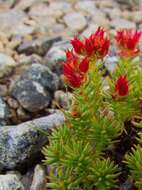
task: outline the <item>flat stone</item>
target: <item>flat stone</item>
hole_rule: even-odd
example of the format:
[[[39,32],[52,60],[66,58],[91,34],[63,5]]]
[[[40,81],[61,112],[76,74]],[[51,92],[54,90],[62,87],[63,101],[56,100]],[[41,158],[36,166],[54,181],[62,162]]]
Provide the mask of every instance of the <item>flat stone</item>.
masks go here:
[[[6,120],[7,119],[11,117],[10,109],[9,108],[7,104],[1,96],[0,99],[0,119]]]
[[[18,26],[17,24],[13,30],[13,35],[18,35],[22,36],[29,35],[33,33],[34,33],[35,29],[33,26],[30,26],[22,23],[21,25],[21,22]]]
[[[38,2],[38,0],[25,0],[23,1],[24,0],[20,1],[16,4],[15,9],[18,9],[25,10],[29,8],[34,5],[34,4]]]
[[[57,41],[61,40],[61,38],[59,37],[52,38],[48,38],[44,37],[45,38],[41,38],[25,42],[18,47],[18,52],[20,53],[24,53],[28,55],[35,53],[36,54],[40,55],[44,55],[54,42]]]
[[[124,19],[118,18],[114,19],[111,23],[111,27],[116,29],[127,28],[136,28],[136,24],[135,23]]]
[[[0,175],[0,190],[24,190],[24,187],[20,181],[16,174],[7,174],[5,175]]]
[[[17,64],[12,57],[6,54],[2,53],[0,53],[0,77],[2,77],[10,73],[12,70]]]
[[[97,25],[107,28],[108,28],[109,24],[110,23],[106,17],[104,12],[99,10],[95,10],[97,11],[93,14],[92,18],[92,22]]]
[[[93,13],[94,14],[96,10],[95,2],[91,0],[88,0],[84,1],[80,1],[76,3],[75,8],[80,11],[82,11],[88,14],[89,12],[89,14]]]
[[[12,10],[9,10],[5,12],[0,12],[0,24],[1,24],[0,28],[0,32],[4,32],[4,33],[9,36],[13,33],[12,32],[19,23],[23,23],[22,22],[25,17],[25,15],[23,11],[11,9]]]
[[[58,89],[59,84],[59,80],[56,74],[52,73],[48,67],[40,64],[32,64],[23,74],[21,77],[13,86],[11,93],[14,98],[18,100],[22,107],[31,112],[36,112],[45,108],[48,106],[51,100],[52,93],[56,90]]]
[[[73,13],[69,13],[65,15],[63,19],[64,19],[65,24],[69,27],[70,30],[75,31],[80,31],[84,29],[84,28],[87,24],[87,22],[83,14],[75,12],[71,12]]]
[[[41,148],[47,143],[48,139],[41,131],[50,132],[54,128],[63,124],[64,120],[64,115],[60,112],[56,113],[48,116],[37,119],[23,123],[16,126],[6,126],[2,128],[0,128],[0,153],[1,151],[0,158],[0,171],[5,170],[19,169],[20,170],[24,169],[28,167],[33,166],[34,162],[40,158],[41,154]],[[15,189],[17,188],[13,189],[11,190],[17,190]],[[1,190],[5,190],[7,189],[3,189]]]
[[[54,17],[58,19],[66,13],[70,12],[72,8],[71,9],[71,4],[67,2],[63,1],[58,1],[60,2],[56,1],[58,2],[53,2],[49,5],[49,9],[48,13],[49,15]]]
[[[44,167],[38,164],[38,166],[37,164],[34,170],[34,174],[32,184],[30,188],[30,190],[46,190],[47,189],[46,186],[46,173]]]
[[[141,11],[136,11],[132,13],[132,20],[138,24],[142,24],[142,11],[140,10]]]
[[[29,15],[32,16],[37,16],[35,17],[42,16],[48,16],[49,14],[48,13],[49,9],[47,5],[44,3],[37,3],[39,4],[34,4],[36,5],[32,6],[29,12]]]
[[[59,80],[56,74],[52,72],[51,71],[47,66],[41,64],[35,63],[37,64],[32,64],[23,74],[21,77],[21,80],[26,80],[24,79],[32,81],[37,82],[46,89],[46,91],[50,92],[51,94],[58,89],[59,81]]]
[[[51,100],[51,97],[49,93],[45,91],[44,87],[39,83],[35,81],[24,79],[26,80],[21,80],[17,82],[13,89],[12,93],[13,97],[17,99],[21,106],[25,109],[31,112],[36,112],[43,109],[48,106]]]

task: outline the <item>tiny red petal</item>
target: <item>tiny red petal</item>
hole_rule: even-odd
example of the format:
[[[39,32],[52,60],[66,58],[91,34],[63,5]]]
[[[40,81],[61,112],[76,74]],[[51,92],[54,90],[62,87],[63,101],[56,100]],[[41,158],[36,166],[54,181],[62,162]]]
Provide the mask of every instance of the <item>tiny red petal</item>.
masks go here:
[[[89,59],[87,57],[85,58],[80,62],[79,66],[79,70],[84,73],[86,73],[88,71],[89,67]]]
[[[73,47],[75,52],[78,54],[82,54],[83,52],[84,46],[83,42],[76,37],[73,37],[75,38],[71,40],[71,43]]]

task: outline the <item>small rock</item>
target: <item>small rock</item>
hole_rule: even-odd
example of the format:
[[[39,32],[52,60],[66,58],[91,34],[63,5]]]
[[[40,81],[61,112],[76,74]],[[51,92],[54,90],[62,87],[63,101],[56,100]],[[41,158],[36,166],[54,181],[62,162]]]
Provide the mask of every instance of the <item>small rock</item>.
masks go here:
[[[47,16],[49,17],[45,16],[40,16],[36,17],[33,17],[33,18],[36,23],[35,29],[37,32],[38,34],[38,32],[44,35],[49,35],[50,33],[51,31],[52,33],[52,28],[57,24],[55,18],[52,16]],[[53,32],[52,35],[50,36],[53,36]],[[58,34],[58,33],[59,32],[55,33]]]
[[[6,96],[8,94],[8,90],[6,85],[0,84],[0,96]]]
[[[14,99],[10,97],[9,97],[7,101],[9,106],[14,109],[17,109],[19,105],[18,106],[18,102]]]
[[[7,174],[5,175],[0,175],[0,190],[24,190],[24,188],[22,184],[16,174]]]
[[[128,8],[133,8],[139,5],[140,5],[140,0],[126,0],[128,1],[122,0],[117,0],[117,2],[123,5],[123,4],[128,6]]]
[[[82,31],[87,24],[87,22],[83,14],[79,13],[73,12],[71,13],[69,13],[65,15],[63,19],[64,19],[65,24],[69,27],[70,30],[80,32],[78,31]]]
[[[58,89],[59,84],[59,80],[56,74],[52,72],[51,71],[47,66],[40,64],[37,63],[33,64],[25,71],[21,77],[22,82],[24,79],[32,81],[37,82],[47,90],[45,91],[49,91],[51,94]]]
[[[111,27],[116,29],[127,28],[136,28],[136,24],[135,23],[124,19],[118,18],[114,19],[111,23]]]
[[[34,33],[35,29],[33,26],[25,25],[27,24],[20,23],[18,26],[17,24],[13,30],[13,34],[12,32],[13,35],[18,35],[23,36],[28,35]]]
[[[10,118],[11,116],[11,114],[8,106],[2,97],[0,97],[0,119],[1,119],[5,120]]]
[[[100,8],[113,8],[117,6],[116,2],[112,0],[106,0],[108,1],[104,0],[100,0],[102,1],[98,1],[98,4]]]
[[[25,121],[27,120],[31,117],[29,115],[23,108],[19,107],[16,112],[19,120],[22,121],[20,120]]]
[[[22,11],[20,10],[16,10],[12,9],[4,12],[0,12],[0,21],[1,25],[0,28],[0,32],[4,32],[7,36],[11,36],[12,33],[15,28],[15,26],[19,25],[18,24],[22,23],[22,22],[25,17],[25,13]]]
[[[132,20],[138,24],[142,24],[142,11],[140,10],[141,11],[136,11],[132,13]]]
[[[80,1],[76,3],[75,8],[78,10],[83,11],[88,14],[89,13],[90,14],[91,13],[95,14],[94,13],[96,10],[95,2],[91,0],[87,0],[85,1]]]
[[[93,15],[92,18],[93,23],[98,24],[96,25],[102,26],[108,28],[109,24],[109,22],[105,15],[102,11],[97,10]]]
[[[54,96],[55,100],[59,105],[61,107],[67,110],[68,109],[70,108],[73,96],[70,92],[68,92],[66,93],[60,90],[59,90],[55,92]]]
[[[3,76],[8,74],[13,70],[11,69],[17,65],[13,58],[10,56],[6,54],[2,53],[0,53],[0,77],[4,77]]]
[[[28,56],[24,54],[20,54],[19,57],[19,64],[22,65],[29,65],[33,63],[41,63],[42,62],[42,58],[38,55],[37,54],[33,54]]]
[[[25,10],[29,8],[34,5],[34,4],[38,2],[38,0],[23,0],[25,1],[20,1],[16,4],[15,9],[20,10],[18,9]]]
[[[35,54],[44,55],[52,44],[53,43],[56,41],[58,41],[62,39],[59,37],[55,37],[57,38],[50,38],[52,39],[45,38],[37,39],[25,42],[19,46],[18,51],[20,53],[24,53],[28,55],[35,53]]]
[[[54,17],[58,19],[61,17],[66,13],[71,11],[71,4],[67,3],[69,2],[62,1],[58,2],[57,0],[57,2],[53,2],[49,5],[49,9],[48,13],[49,15]]]
[[[44,166],[38,165],[35,167],[34,174],[32,184],[30,190],[46,190],[46,176],[45,169],[42,167]]]
[[[44,16],[49,16],[49,12],[48,14],[49,10],[48,6],[44,3],[37,3],[39,4],[34,4],[36,5],[32,6],[29,12],[29,14],[31,17],[35,16],[33,17]]]
[[[29,190],[31,185],[34,172],[33,168],[29,170],[27,171],[29,172],[25,172],[27,173],[23,175],[21,181],[24,186],[25,189],[23,190]]]
[[[26,80],[22,80],[18,81],[13,89],[12,93],[13,97],[17,99],[22,107],[31,112],[36,112],[43,109],[48,106],[51,100],[51,97],[49,93],[45,91],[44,87],[39,83],[35,81],[24,79]]]
[[[56,74],[52,73],[49,68],[43,65],[39,64],[32,64],[23,74],[19,80],[13,86],[12,93],[11,91],[12,96],[18,100],[22,107],[31,112],[35,112],[43,109],[48,106],[51,100],[52,93],[56,90],[58,89],[59,84],[59,80]]]
[[[64,120],[64,115],[60,112],[44,117],[30,121],[14,126],[6,126],[2,128],[0,128],[0,170],[15,169],[15,168],[21,171],[26,168],[29,167],[33,166],[34,162],[38,160],[41,156],[41,148],[47,143],[48,139],[41,131],[50,132],[54,128],[63,124]],[[13,189],[11,190],[17,190],[15,189],[17,188]]]

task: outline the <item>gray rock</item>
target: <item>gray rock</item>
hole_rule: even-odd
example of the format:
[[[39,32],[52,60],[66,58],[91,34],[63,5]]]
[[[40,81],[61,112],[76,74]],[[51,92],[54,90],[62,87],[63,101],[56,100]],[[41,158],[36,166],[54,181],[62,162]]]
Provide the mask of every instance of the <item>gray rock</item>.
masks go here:
[[[20,23],[18,26],[17,24],[13,30],[13,35],[17,35],[24,36],[29,35],[33,33],[34,33],[35,29],[33,26],[25,25],[27,24]]]
[[[66,93],[60,90],[59,90],[55,92],[54,96],[55,100],[59,105],[61,107],[65,109],[69,109],[70,108],[73,96],[70,92],[68,92]]]
[[[83,14],[75,12],[71,12],[73,13],[69,13],[65,15],[63,19],[64,19],[65,24],[68,26],[71,31],[73,31],[78,32],[83,30],[87,24],[87,20],[85,18]]]
[[[46,190],[46,173],[44,167],[40,165],[38,165],[35,167],[34,174],[32,184],[30,190]]]
[[[141,11],[136,11],[132,13],[132,17],[133,21],[139,24],[142,24],[142,11],[140,10]]]
[[[2,97],[0,97],[0,119],[5,120],[10,118],[11,116],[10,110],[8,106],[5,101],[4,101]]]
[[[124,19],[118,18],[114,19],[111,23],[111,27],[116,29],[127,28],[136,28],[136,24],[135,23]]]
[[[16,83],[16,87],[15,85],[12,92],[13,97],[17,99],[21,105],[22,107],[31,112],[36,112],[43,109],[48,106],[51,100],[51,97],[49,93],[45,91],[44,87],[39,83],[35,81],[24,79],[26,80],[21,80]]]
[[[108,70],[112,72],[113,71],[114,71],[117,65],[119,60],[118,61],[118,57],[114,56],[112,57],[106,57],[105,60],[105,65]]]
[[[96,9],[95,2],[91,0],[87,0],[85,1],[81,1],[77,2],[75,8],[80,11],[84,11],[86,13],[90,13],[88,14],[93,13],[94,13]]]
[[[0,77],[4,77],[3,76],[8,74],[12,71],[13,67],[15,67],[17,64],[14,60],[13,58],[6,54],[2,53],[0,53]]]
[[[61,74],[62,62],[65,61],[66,57],[65,52],[65,50],[69,49],[73,48],[72,47],[69,41],[62,41],[60,42],[54,43],[52,47],[50,48],[45,57],[44,61],[47,66],[53,71],[59,74]]]
[[[7,36],[10,36],[15,28],[15,26],[16,26],[20,23],[22,23],[25,16],[24,12],[20,10],[16,10],[12,9],[4,12],[0,12],[0,24],[1,22],[0,32],[4,32]]]
[[[24,53],[28,55],[35,53],[35,54],[44,55],[54,42],[57,41],[61,40],[61,38],[60,37],[50,38],[44,38],[46,37],[38,39],[37,39],[25,42],[18,47],[18,52],[20,53]]]
[[[23,0],[25,1],[20,1],[16,4],[15,8],[18,9],[25,10],[29,8],[34,5],[34,4],[38,2],[38,0]]]
[[[32,64],[23,74],[19,80],[14,84],[11,92],[12,96],[18,100],[22,107],[31,112],[36,112],[43,109],[48,106],[51,100],[51,95],[52,97],[53,92],[57,90],[59,86],[59,80],[56,74],[52,73],[48,67],[40,64]]]
[[[31,121],[30,121],[20,124],[16,126],[6,126],[0,129],[0,170],[13,169],[17,169],[22,170],[23,168],[32,166],[35,161],[41,156],[41,150],[42,146],[46,144],[48,140],[47,136],[46,136],[40,131],[50,132],[53,128],[63,124],[64,120],[64,115],[60,112],[57,113]]]
[[[29,12],[29,15],[32,17],[45,16],[43,17],[49,16],[49,11],[50,11],[48,7],[45,3],[39,2],[40,3],[33,5],[35,6],[32,6]]]
[[[136,7],[137,4],[137,6],[140,5],[140,0],[126,0],[128,1],[124,0],[117,0],[118,3],[126,5],[130,8],[132,8]]]
[[[59,80],[57,76],[57,75],[50,71],[50,69],[46,66],[41,64],[35,63],[37,64],[32,64],[23,74],[21,77],[21,80],[28,79],[26,80],[31,80],[39,83],[48,91],[52,93],[53,92],[58,89],[59,84]]]
[[[5,175],[0,175],[0,190],[24,190],[24,188],[22,184],[16,174],[7,174]]]

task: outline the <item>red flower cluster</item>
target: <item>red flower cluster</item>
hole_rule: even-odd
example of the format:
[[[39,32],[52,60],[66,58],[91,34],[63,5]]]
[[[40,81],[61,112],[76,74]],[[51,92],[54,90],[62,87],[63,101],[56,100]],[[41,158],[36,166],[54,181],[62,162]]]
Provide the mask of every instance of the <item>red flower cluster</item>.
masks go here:
[[[93,56],[97,59],[100,59],[104,57],[108,52],[110,44],[110,40],[105,36],[105,31],[100,26],[94,34],[92,34],[89,38],[85,38],[83,41],[79,40],[76,36],[71,42],[75,52],[78,54],[86,55],[89,56]]]
[[[65,63],[64,64],[63,69],[65,80],[68,84],[75,88],[77,88],[81,86],[85,80],[87,71],[88,71],[89,67],[89,60],[86,56],[84,59],[80,60],[77,56],[73,54],[73,52],[68,50],[66,53],[66,58],[67,58]]]
[[[119,48],[120,48],[120,53],[119,51],[120,56],[125,57],[132,57],[138,54],[139,52],[139,50],[137,46],[141,36],[141,32],[137,31],[138,30],[126,29],[122,29],[124,30],[117,31],[116,38],[117,43]]]
[[[128,81],[126,76],[121,76],[123,75],[119,76],[119,77],[116,82],[115,86],[115,90],[119,96],[124,96],[128,95],[129,88]]]

